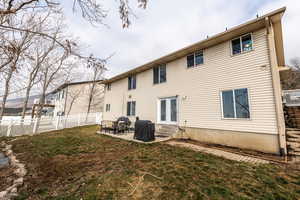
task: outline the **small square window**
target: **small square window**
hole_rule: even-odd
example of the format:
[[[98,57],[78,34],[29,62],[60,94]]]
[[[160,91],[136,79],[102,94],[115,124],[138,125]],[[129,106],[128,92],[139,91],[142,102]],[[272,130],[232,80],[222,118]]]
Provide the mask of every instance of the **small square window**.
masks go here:
[[[253,49],[253,43],[252,36],[251,34],[247,34],[231,41],[232,53],[232,55],[241,54],[239,53],[250,51]]]
[[[222,91],[222,102],[223,114],[223,118],[242,119],[249,119],[250,117],[250,109],[249,102],[248,91],[247,87],[242,89],[238,89],[232,90]]]
[[[187,66],[188,68],[193,67],[198,65],[203,64],[204,60],[203,51],[201,50],[202,51],[198,51],[192,54],[187,56]]]

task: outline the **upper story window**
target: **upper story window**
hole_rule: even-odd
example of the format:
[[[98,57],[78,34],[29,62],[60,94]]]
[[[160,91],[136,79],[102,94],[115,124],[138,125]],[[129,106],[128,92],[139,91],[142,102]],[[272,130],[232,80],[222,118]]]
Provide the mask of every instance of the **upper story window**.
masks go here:
[[[221,95],[222,99],[223,118],[236,119],[249,119],[250,117],[249,100],[248,93],[248,89],[246,88],[242,88],[244,89],[239,89],[222,91]]]
[[[136,76],[135,75],[133,76],[129,76],[128,79],[128,90],[135,89],[136,89]]]
[[[232,51],[232,55],[234,55],[249,51],[251,51],[253,48],[253,43],[252,34],[248,34],[243,36],[242,36],[231,41]]]
[[[109,91],[111,90],[111,83],[107,83],[106,87],[108,92]]]
[[[65,90],[62,90],[62,97],[60,98],[64,99],[65,95]]]
[[[204,61],[203,50],[199,51],[198,51],[192,54],[187,56],[187,66],[188,68],[196,66],[204,63]]]
[[[110,110],[110,104],[106,104],[106,112],[109,112]]]
[[[153,83],[156,84],[166,82],[166,65],[164,64],[153,68]]]
[[[136,102],[134,101],[130,101],[128,102],[127,103],[127,116],[135,116],[136,108]]]

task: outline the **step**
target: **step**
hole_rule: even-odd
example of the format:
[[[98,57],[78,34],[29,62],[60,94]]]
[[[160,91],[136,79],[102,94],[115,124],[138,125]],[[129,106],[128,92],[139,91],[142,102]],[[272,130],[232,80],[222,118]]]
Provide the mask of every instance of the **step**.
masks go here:
[[[163,136],[170,137],[174,134],[173,133],[159,132],[155,132],[155,136]]]

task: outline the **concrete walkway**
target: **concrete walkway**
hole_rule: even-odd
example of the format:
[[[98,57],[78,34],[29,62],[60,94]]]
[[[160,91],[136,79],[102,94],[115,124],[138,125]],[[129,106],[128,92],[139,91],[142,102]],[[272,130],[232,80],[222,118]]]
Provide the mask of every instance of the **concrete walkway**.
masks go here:
[[[201,146],[188,143],[184,142],[176,141],[167,141],[166,144],[188,148],[193,150],[201,152],[210,154],[228,159],[241,162],[246,162],[254,164],[266,164],[271,162],[265,160],[248,156],[241,155],[229,152],[224,151],[217,149]]]

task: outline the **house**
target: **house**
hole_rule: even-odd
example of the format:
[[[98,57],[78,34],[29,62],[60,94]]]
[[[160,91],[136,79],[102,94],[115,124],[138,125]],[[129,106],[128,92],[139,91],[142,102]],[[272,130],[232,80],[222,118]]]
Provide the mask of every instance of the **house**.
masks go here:
[[[105,109],[103,115],[104,120],[116,120],[119,116],[128,115],[133,122],[137,116],[141,119],[155,122],[157,130],[167,127],[177,127],[177,133],[174,137],[185,137],[203,142],[261,151],[269,153],[282,154],[286,153],[285,126],[282,105],[280,79],[279,70],[285,66],[281,20],[286,8],[282,8],[194,44],[157,59],[148,63],[104,81],[105,85]]]
[[[90,104],[90,109],[89,113],[98,112],[102,112],[103,108],[104,92],[104,86],[101,79],[96,81],[88,81],[78,82],[66,83],[55,89],[52,93],[54,96],[53,104],[55,105],[54,112],[54,116],[62,115],[66,115],[87,114],[89,105]],[[91,103],[89,102],[91,98]]]

